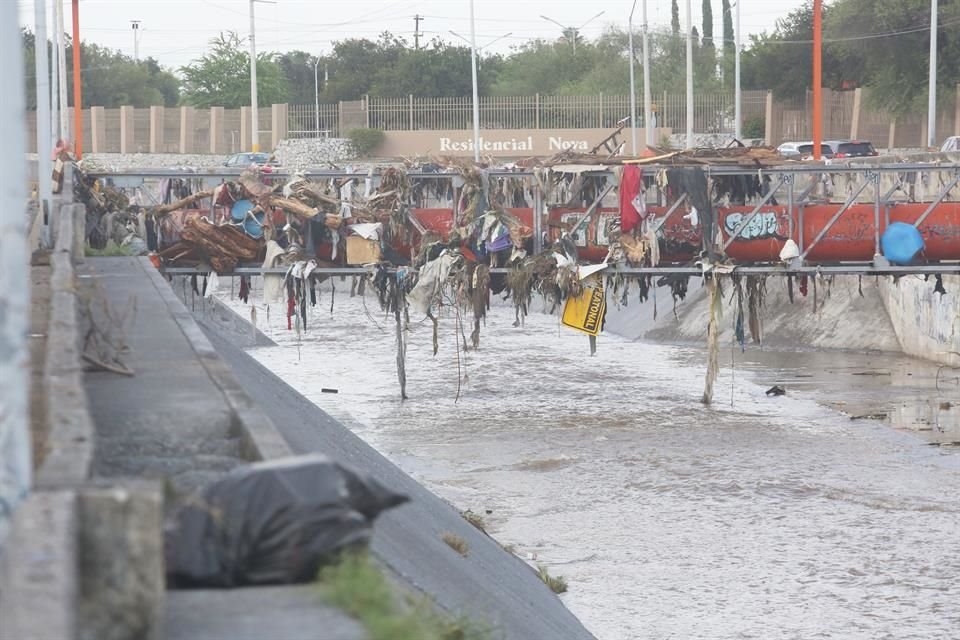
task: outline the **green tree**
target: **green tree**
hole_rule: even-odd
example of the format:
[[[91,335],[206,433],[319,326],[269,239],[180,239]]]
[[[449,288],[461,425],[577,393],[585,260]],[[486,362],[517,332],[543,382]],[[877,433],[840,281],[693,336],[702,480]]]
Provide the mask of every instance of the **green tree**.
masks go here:
[[[929,32],[930,0],[844,0],[830,6],[824,17],[825,38],[831,41],[828,47],[832,64],[839,64],[839,68],[830,70],[831,84],[846,87],[866,85],[869,89],[865,96],[872,103],[899,115],[909,111],[922,111],[928,102]],[[943,102],[952,104],[954,88],[960,80],[960,37],[954,27],[960,19],[960,2],[940,2],[939,13],[937,80]],[[825,55],[824,70],[828,71],[828,62]]]
[[[233,31],[220,35],[211,41],[211,52],[181,69],[183,77],[183,100],[186,104],[198,107],[223,106],[229,109],[250,105],[250,59],[242,44],[240,37]],[[257,78],[258,106],[264,106],[285,101],[287,96],[287,84],[273,53],[262,53],[257,56]]]
[[[314,104],[316,87],[315,83],[314,64],[319,58],[305,51],[297,50],[278,55],[276,61],[284,78],[287,89],[286,101],[292,104]],[[324,59],[320,59],[316,78],[322,91],[324,75]]]
[[[731,90],[734,88],[735,50],[736,45],[730,0],[722,0],[722,19],[723,31],[722,54],[722,66],[724,81],[724,89]]]
[[[84,106],[100,106],[111,108],[127,105],[138,107],[157,106],[175,106],[179,100],[179,80],[170,72],[164,69],[152,58],[138,62],[118,51],[90,43],[82,43],[81,48],[81,78]],[[27,108],[36,109],[35,40],[34,34],[28,31],[22,31],[24,54]],[[68,86],[68,101],[73,99],[73,77],[72,42],[68,41],[66,47],[66,66]],[[48,40],[48,55],[53,56],[53,44]]]
[[[672,0],[671,5],[671,31],[673,35],[679,37],[680,33],[680,22],[678,0]]]
[[[713,36],[713,23],[712,4],[711,0],[702,0],[702,33],[703,37],[702,42],[702,55],[704,64],[711,64],[715,66],[716,52]]]

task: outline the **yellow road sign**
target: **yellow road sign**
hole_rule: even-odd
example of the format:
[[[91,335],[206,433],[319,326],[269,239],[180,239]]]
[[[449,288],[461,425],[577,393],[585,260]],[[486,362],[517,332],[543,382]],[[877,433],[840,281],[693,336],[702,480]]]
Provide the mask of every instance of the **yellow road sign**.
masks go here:
[[[602,327],[606,309],[606,303],[602,279],[593,278],[594,284],[584,287],[583,293],[576,298],[567,298],[561,320],[563,325],[596,337],[600,332]]]

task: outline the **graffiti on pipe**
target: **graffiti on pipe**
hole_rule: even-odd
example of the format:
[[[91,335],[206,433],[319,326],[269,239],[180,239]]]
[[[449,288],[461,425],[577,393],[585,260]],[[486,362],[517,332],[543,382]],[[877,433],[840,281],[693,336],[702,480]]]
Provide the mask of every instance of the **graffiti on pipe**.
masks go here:
[[[737,240],[752,240],[774,238],[781,238],[778,215],[773,211],[759,213],[750,220],[737,236]],[[746,213],[733,212],[727,215],[724,221],[724,227],[728,235],[733,235],[744,221],[750,216]]]

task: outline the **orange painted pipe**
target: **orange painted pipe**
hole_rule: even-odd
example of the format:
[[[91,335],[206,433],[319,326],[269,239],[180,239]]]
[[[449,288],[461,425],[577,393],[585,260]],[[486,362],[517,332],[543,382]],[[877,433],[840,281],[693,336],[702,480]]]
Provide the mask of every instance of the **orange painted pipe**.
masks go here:
[[[79,0],[72,0],[73,36],[73,52],[74,112],[74,152],[77,160],[82,159],[83,140],[82,117],[82,97],[80,41]]]
[[[813,31],[813,134],[813,158],[819,160],[821,157],[822,131],[822,0],[814,0]]]

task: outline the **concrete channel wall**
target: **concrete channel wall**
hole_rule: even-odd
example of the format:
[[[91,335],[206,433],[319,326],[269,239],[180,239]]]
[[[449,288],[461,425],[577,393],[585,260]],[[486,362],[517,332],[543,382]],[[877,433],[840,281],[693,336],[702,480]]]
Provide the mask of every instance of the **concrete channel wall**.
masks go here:
[[[902,350],[905,354],[955,367],[960,367],[960,276],[942,276],[942,283],[946,293],[942,294],[934,291],[935,281],[933,275],[927,280],[920,276],[904,276],[895,282],[888,278],[883,280],[880,286],[881,296]]]

